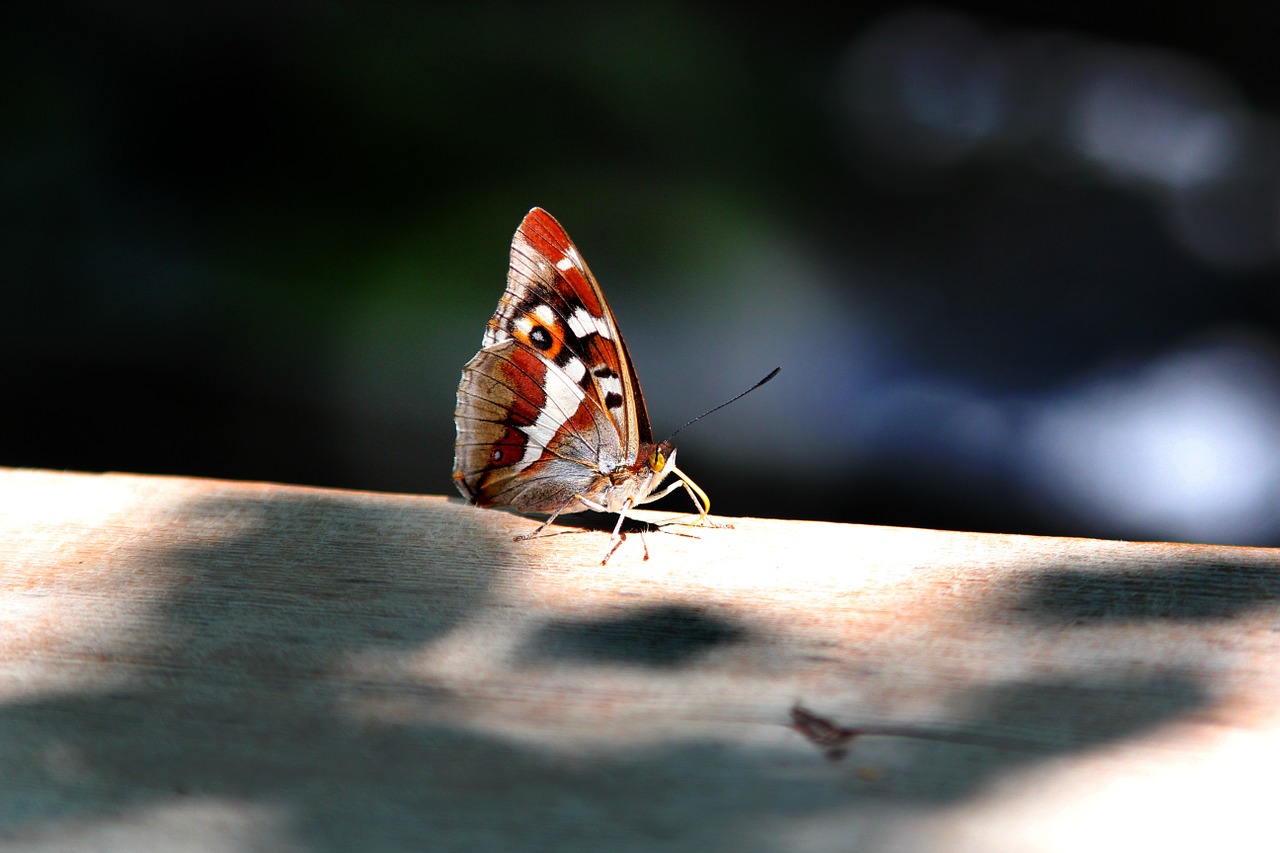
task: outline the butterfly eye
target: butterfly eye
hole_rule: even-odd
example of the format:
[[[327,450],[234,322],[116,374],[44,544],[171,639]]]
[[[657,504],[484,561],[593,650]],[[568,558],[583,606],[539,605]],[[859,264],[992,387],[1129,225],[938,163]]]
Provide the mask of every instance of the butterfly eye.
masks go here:
[[[666,454],[659,448],[655,448],[649,459],[649,466],[653,471],[658,472],[662,471],[666,464],[667,460]]]

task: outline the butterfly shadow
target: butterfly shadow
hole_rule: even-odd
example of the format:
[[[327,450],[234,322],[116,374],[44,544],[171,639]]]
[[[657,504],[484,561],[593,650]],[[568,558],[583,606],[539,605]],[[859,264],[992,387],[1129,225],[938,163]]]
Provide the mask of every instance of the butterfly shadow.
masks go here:
[[[628,515],[619,531],[619,540],[610,547],[604,559],[606,563],[627,540],[629,534],[639,534],[644,553],[643,559],[648,561],[649,555],[646,534],[659,533],[693,539],[701,539],[696,533],[667,529],[674,527],[695,528],[731,529],[733,524],[712,522],[709,518],[699,521],[687,521],[688,515],[678,515],[659,520],[647,520]],[[617,522],[616,514],[586,512],[572,514],[563,514],[555,518],[555,526],[544,529],[535,526],[528,532],[513,537],[518,543],[553,537],[597,532],[612,535]],[[531,521],[540,519],[543,525],[549,516],[526,514],[502,508],[511,514]]]

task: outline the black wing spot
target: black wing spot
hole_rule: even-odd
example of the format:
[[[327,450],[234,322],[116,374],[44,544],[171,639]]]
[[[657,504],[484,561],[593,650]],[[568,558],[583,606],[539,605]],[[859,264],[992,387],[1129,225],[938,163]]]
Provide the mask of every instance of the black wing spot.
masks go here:
[[[533,346],[540,350],[545,351],[551,348],[554,342],[550,333],[544,326],[536,325],[530,331],[528,336],[529,340]]]

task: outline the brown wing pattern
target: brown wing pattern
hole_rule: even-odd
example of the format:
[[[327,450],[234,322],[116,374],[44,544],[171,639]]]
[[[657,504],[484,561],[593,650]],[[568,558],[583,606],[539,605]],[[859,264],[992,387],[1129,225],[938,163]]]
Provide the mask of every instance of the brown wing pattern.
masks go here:
[[[630,358],[614,318],[592,274],[562,227],[546,212],[536,207],[526,216],[513,239],[507,289],[487,327],[482,350],[464,367],[455,414],[458,433],[453,478],[474,503],[486,506],[507,505],[530,512],[552,512],[562,509],[577,495],[596,497],[608,486],[607,472],[634,464],[643,443],[652,442],[650,426]]]
[[[511,336],[536,349],[570,373],[616,422],[628,463],[634,462],[641,443],[652,443],[651,428],[630,355],[613,314],[582,255],[558,221],[543,209],[534,208],[527,214],[513,238],[506,292],[485,333],[485,347]],[[541,342],[549,344],[545,349],[537,345]],[[548,336],[541,339],[539,329]]]

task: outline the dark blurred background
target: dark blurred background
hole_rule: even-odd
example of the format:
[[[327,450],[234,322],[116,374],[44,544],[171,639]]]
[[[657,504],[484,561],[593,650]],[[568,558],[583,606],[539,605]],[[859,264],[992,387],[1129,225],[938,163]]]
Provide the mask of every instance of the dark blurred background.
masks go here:
[[[3,296],[0,465],[222,477],[454,495],[450,478],[455,384],[503,290],[510,235],[531,205],[547,207],[574,236],[617,312],[642,378],[656,432],[663,434],[782,365],[774,383],[680,435],[681,466],[711,493],[716,513],[817,518],[947,528],[1280,545],[1280,126],[1274,32],[1264,5],[1219,2],[1188,13],[1060,4],[851,5],[833,12],[802,4],[259,2],[26,4],[8,12],[0,37]]]

